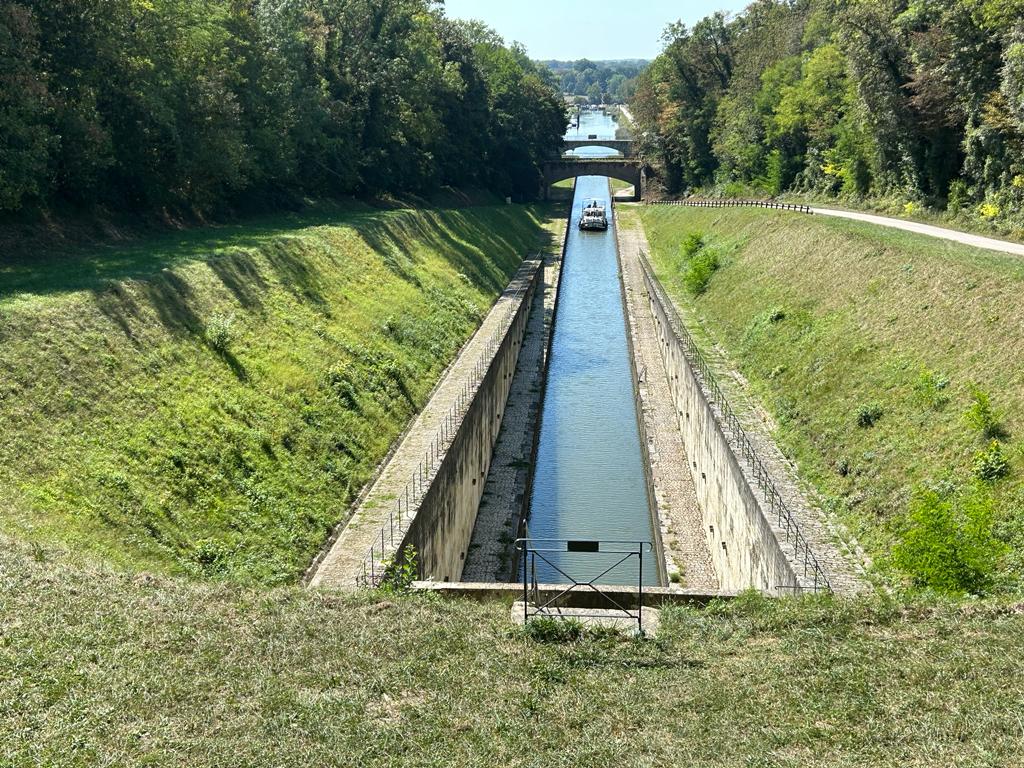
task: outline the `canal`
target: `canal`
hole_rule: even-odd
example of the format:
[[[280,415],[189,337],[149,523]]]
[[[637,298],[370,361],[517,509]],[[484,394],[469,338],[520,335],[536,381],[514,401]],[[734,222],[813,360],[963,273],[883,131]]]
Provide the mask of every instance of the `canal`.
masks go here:
[[[610,202],[608,180],[603,177],[579,177],[576,184],[553,337],[531,501],[528,528],[531,539],[654,542],[652,522],[638,428],[633,377],[621,291],[614,220],[606,232],[580,231],[577,226],[584,199],[596,198]],[[566,582],[559,569],[581,581],[590,580],[621,558],[607,554],[547,553],[552,565],[537,561],[537,578],[549,582]],[[615,123],[603,113],[584,111],[578,129],[569,129],[566,139],[615,138]],[[600,578],[601,583],[636,584],[638,559],[631,558]],[[644,553],[643,583],[657,584],[656,552]],[[608,155],[608,149],[584,148],[576,152],[590,156]]]

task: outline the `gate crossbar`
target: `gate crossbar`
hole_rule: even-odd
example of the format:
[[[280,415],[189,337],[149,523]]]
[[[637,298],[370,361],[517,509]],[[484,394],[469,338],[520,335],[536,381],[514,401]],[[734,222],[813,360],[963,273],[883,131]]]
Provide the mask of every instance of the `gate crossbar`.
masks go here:
[[[538,539],[523,538],[515,540],[516,550],[523,552],[523,615],[524,625],[531,617],[566,618],[610,618],[605,613],[573,613],[567,616],[556,612],[558,602],[569,594],[582,589],[589,590],[599,595],[616,611],[621,612],[621,617],[636,621],[639,632],[643,633],[643,553],[654,551],[651,542],[624,541],[589,541],[558,539]],[[637,587],[638,603],[635,611],[625,606],[596,583],[618,567],[635,558],[637,562]],[[621,555],[616,561],[588,580],[583,581],[571,575],[547,555],[557,554],[584,554]],[[536,574],[536,565],[538,559],[566,579],[564,586],[556,594],[541,602],[539,586]],[[531,591],[533,596],[533,608],[530,599]]]

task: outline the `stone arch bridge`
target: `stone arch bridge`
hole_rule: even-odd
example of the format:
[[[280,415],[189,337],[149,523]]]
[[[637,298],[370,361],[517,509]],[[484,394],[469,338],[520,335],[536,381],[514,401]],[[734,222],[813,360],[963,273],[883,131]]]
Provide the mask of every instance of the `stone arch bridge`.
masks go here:
[[[603,176],[616,179],[632,185],[634,189],[634,199],[638,200],[642,199],[646,178],[646,168],[640,160],[620,158],[580,159],[570,158],[561,158],[543,163],[543,182],[544,198],[548,199],[551,185],[560,181],[581,176]],[[607,146],[607,143],[599,143],[598,146]]]
[[[623,157],[628,158],[633,157],[634,151],[634,142],[631,140],[609,139],[587,139],[583,140],[563,140],[563,152],[573,151],[581,148],[590,147],[595,147],[608,148],[620,153]]]

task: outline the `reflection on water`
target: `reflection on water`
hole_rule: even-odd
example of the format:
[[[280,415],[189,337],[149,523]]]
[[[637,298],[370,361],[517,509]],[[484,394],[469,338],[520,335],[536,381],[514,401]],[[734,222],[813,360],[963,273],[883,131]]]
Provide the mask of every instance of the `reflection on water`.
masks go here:
[[[583,199],[608,199],[607,178],[582,176],[577,182],[560,291],[534,480],[529,527],[530,538],[653,541],[652,526],[637,425],[632,376],[620,288],[613,221],[607,232],[580,232],[576,227]],[[554,565],[581,580],[588,580],[619,559],[617,555],[571,554],[547,555]],[[569,136],[596,134],[601,138],[614,138],[614,123],[605,115],[584,112],[579,131],[570,130]],[[636,584],[638,563],[634,557],[601,578],[603,583]],[[542,581],[567,581],[554,568],[537,561],[537,577]],[[644,583],[657,584],[657,571],[653,554],[644,554]],[[607,150],[584,148],[580,153],[607,154]]]

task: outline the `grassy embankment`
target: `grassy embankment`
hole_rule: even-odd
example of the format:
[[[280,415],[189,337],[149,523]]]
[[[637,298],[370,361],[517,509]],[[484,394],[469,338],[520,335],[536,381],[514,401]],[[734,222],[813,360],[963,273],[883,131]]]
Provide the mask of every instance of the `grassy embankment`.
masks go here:
[[[1009,766],[1018,761],[1024,701],[1023,613],[1009,606],[887,603],[877,598],[847,604],[813,600],[769,602],[751,598],[704,610],[666,610],[657,641],[590,636],[573,643],[538,642],[509,625],[508,606],[367,593],[350,597],[285,587],[268,591],[83,569],[3,542],[0,559],[0,763],[13,766],[179,765],[503,766]]]
[[[527,252],[542,244],[549,208],[498,205],[428,210],[384,210],[354,204],[229,226],[179,232],[125,244],[38,255],[0,263],[0,530],[17,538],[88,552],[126,566],[279,583],[299,575],[373,470]]]
[[[915,488],[975,487],[978,455],[998,436],[1007,476],[977,485],[996,511],[995,534],[1007,547],[998,557],[995,588],[1019,591],[1024,570],[1024,457],[1021,439],[1024,421],[1024,311],[1019,298],[1024,287],[1024,263],[1019,259],[855,222],[744,209],[705,210],[653,207],[640,211],[659,275],[696,333],[734,363],[775,418],[780,445],[884,569],[893,545],[906,537]],[[692,233],[702,233],[720,263],[703,293],[695,296],[683,282],[686,260],[680,246]],[[988,395],[996,413],[988,439],[966,414],[976,404],[972,384]],[[957,548],[963,531],[955,531],[946,544]]]

